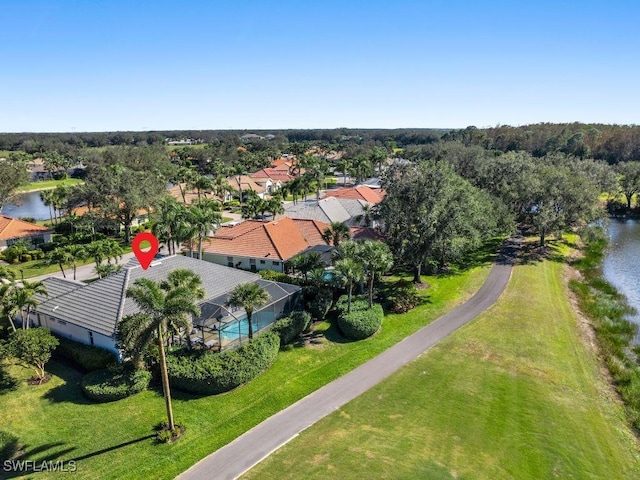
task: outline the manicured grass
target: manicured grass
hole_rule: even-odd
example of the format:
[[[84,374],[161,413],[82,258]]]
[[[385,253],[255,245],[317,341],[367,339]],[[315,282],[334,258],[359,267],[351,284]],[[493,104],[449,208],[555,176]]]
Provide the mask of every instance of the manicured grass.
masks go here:
[[[8,265],[8,268],[16,273],[19,279],[23,273],[25,279],[47,274],[60,272],[60,269],[58,265],[47,265],[46,260],[42,259],[43,260],[34,260],[13,265]],[[94,259],[89,259],[85,261],[78,262],[78,267],[88,264],[94,263]],[[73,273],[70,267],[65,267],[67,278],[72,279],[73,277]],[[132,251],[130,246],[123,246],[124,254],[129,253]]]
[[[164,418],[164,403],[157,391],[146,391],[128,399],[106,404],[90,404],[82,395],[78,384],[81,377],[76,371],[52,361],[48,370],[55,375],[47,385],[30,387],[22,381],[31,374],[21,368],[11,367],[11,375],[20,381],[13,391],[0,393],[0,412],[13,412],[4,418],[2,429],[13,433],[25,444],[26,458],[40,461],[45,458],[60,460],[76,459],[78,468],[73,478],[171,478],[268,417],[376,355],[471,296],[480,286],[488,274],[489,266],[485,264],[458,275],[438,278],[425,277],[432,287],[424,292],[426,303],[408,314],[386,316],[379,335],[360,342],[346,342],[326,322],[318,326],[318,333],[326,333],[320,344],[305,348],[295,347],[282,351],[273,366],[250,383],[226,394],[214,396],[197,397],[174,391],[174,410],[177,421],[187,424],[186,435],[173,445],[154,445],[150,436],[152,426]],[[54,474],[38,474],[38,478],[53,478]]]
[[[48,180],[33,182],[31,182],[19,188],[19,193],[44,190],[48,189],[52,189],[59,186],[69,186],[76,185],[84,183],[84,181],[80,179],[72,178],[65,178],[67,179],[55,180]]]
[[[640,478],[637,441],[625,423],[623,411],[612,395],[593,352],[587,350],[580,336],[577,319],[567,300],[567,291],[562,279],[564,265],[559,262],[545,262],[516,267],[507,290],[496,305],[399,372],[302,433],[247,474],[248,479],[316,478],[471,479],[623,479]]]

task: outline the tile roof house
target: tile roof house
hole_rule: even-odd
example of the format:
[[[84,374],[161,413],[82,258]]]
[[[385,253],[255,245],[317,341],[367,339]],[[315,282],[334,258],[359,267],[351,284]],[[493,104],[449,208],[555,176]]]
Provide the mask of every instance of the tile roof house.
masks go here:
[[[277,190],[281,186],[281,182],[267,177],[257,177],[245,175],[237,175],[233,176],[227,177],[227,181],[231,189],[237,192],[241,190],[244,192],[251,190],[255,192],[259,197],[264,199],[266,195],[270,195]],[[229,202],[230,196],[224,199]]]
[[[326,223],[339,222],[347,224],[348,226],[359,225],[365,212],[365,206],[370,204],[366,201],[348,198],[330,197],[325,197],[319,201],[311,200],[303,201],[285,206],[285,215],[295,219],[308,219],[315,220]]]
[[[380,203],[384,197],[384,190],[378,189],[373,189],[364,185],[360,185],[353,187],[342,187],[330,190],[327,191],[325,197],[331,197],[360,200],[374,205]]]
[[[290,175],[288,169],[270,168],[265,168],[249,175],[253,178],[269,178],[274,181],[278,181],[282,183],[288,182],[292,180],[297,177]]]
[[[135,259],[118,272],[89,284],[53,277],[43,280],[49,295],[36,298],[39,304],[36,308],[35,323],[63,336],[82,343],[99,346],[118,353],[115,341],[116,326],[122,318],[139,311],[136,303],[125,295],[128,288],[140,277],[158,281],[165,280],[170,272],[179,268],[191,270],[201,277],[205,298],[200,304],[202,313],[198,319],[194,319],[194,326],[203,327],[218,324],[220,329],[234,328],[233,332],[238,332],[237,323],[247,318],[236,310],[226,309],[224,305],[234,287],[240,284],[255,282],[267,290],[271,297],[271,302],[257,313],[264,310],[263,318],[257,322],[259,327],[263,328],[281,316],[287,308],[291,307],[292,296],[297,295],[299,287],[262,280],[259,275],[182,256],[171,256],[154,260],[148,270],[143,270]],[[229,335],[219,344],[223,347],[232,343],[233,335]]]
[[[47,242],[51,242],[51,238],[53,231],[45,227],[21,220],[10,217],[0,214],[0,251],[9,247],[19,240],[25,240],[34,245]]]
[[[215,235],[203,244],[203,259],[213,263],[254,271],[269,269],[281,272],[285,271],[285,263],[294,256],[315,245],[328,245],[322,237],[323,231],[329,224],[313,220],[282,217],[276,220],[267,222],[248,220],[233,226],[222,226]]]

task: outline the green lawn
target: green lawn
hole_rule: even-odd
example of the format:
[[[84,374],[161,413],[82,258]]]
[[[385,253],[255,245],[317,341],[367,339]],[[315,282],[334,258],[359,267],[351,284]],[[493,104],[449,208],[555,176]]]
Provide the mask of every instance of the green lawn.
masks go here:
[[[152,426],[164,418],[164,403],[157,391],[147,391],[133,397],[111,404],[92,404],[83,398],[78,385],[81,377],[76,371],[51,361],[49,369],[55,376],[47,385],[32,387],[22,381],[30,374],[18,367],[11,367],[11,375],[21,380],[13,391],[0,392],[0,412],[8,412],[0,429],[12,432],[25,444],[25,458],[40,461],[44,459],[78,459],[78,469],[73,478],[171,478],[257,424],[325,384],[361,364],[468,298],[478,289],[488,274],[489,266],[485,264],[458,275],[438,278],[425,277],[432,287],[424,292],[426,303],[408,314],[385,316],[382,332],[362,342],[347,342],[325,323],[318,327],[318,333],[326,333],[319,344],[308,348],[293,347],[283,351],[270,369],[246,385],[224,395],[200,397],[174,392],[174,411],[177,419],[187,425],[186,435],[176,444],[155,446],[150,437]],[[53,478],[55,474],[39,474],[37,478]]]
[[[31,182],[19,188],[19,193],[44,190],[48,189],[52,189],[58,186],[66,186],[77,185],[85,182],[81,179],[71,178],[65,178],[67,179],[55,180],[47,180],[41,181]]]
[[[8,265],[8,269],[15,271],[19,278],[23,275],[25,279],[51,273],[61,272],[58,265],[47,265],[46,260],[42,260],[34,260],[13,265]],[[87,259],[89,260],[79,262],[78,267],[83,265],[95,263],[93,259]],[[132,250],[130,246],[123,246],[124,253],[130,253]],[[73,272],[67,272],[67,278],[73,279]],[[68,267],[64,269],[66,271],[71,267]]]
[[[393,376],[304,432],[249,472],[247,479],[317,478],[470,479],[623,479],[640,478],[637,441],[626,424],[622,408],[614,399],[593,353],[585,347],[562,280],[564,264],[546,260],[542,263],[516,267],[508,289],[495,306]]]

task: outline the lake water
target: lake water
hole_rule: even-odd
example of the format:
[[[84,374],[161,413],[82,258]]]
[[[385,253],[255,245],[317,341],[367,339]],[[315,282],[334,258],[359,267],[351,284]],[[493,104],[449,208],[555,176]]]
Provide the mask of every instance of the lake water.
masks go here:
[[[37,220],[46,220],[50,219],[49,208],[45,206],[40,197],[40,192],[29,192],[20,195],[18,200],[14,203],[6,203],[0,211],[1,214],[16,218],[23,218],[28,217]]]
[[[640,312],[640,222],[636,220],[611,219],[607,228],[610,240],[610,245],[606,252],[603,264],[603,273],[606,280],[616,287],[620,292],[626,296],[630,305]],[[640,324],[640,313],[629,317],[633,321]]]

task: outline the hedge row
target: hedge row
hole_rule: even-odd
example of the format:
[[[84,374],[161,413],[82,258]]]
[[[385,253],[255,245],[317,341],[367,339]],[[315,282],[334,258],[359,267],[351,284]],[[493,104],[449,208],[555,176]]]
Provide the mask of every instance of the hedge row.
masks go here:
[[[10,460],[18,451],[20,447],[19,448],[18,438],[15,436],[5,431],[0,431],[0,461]]]
[[[115,369],[108,369],[98,370],[87,374],[83,377],[81,386],[84,394],[90,399],[100,403],[116,401],[138,393],[147,388],[151,379],[151,373],[144,370],[125,369],[120,367]]]
[[[217,394],[231,390],[251,380],[271,365],[277,357],[280,345],[280,337],[275,331],[269,331],[259,335],[238,348],[219,353],[203,352],[187,352],[167,356],[167,362],[170,384],[180,390],[197,394]]]
[[[302,311],[293,311],[289,317],[282,318],[275,322],[271,330],[275,332],[280,336],[280,344],[285,345],[290,343],[303,332],[308,328],[311,322],[311,316],[308,312]]]
[[[347,314],[347,306],[346,302],[341,304],[340,312],[338,316],[338,328],[345,337],[352,340],[360,340],[369,337],[378,331],[381,326],[384,314],[381,305],[374,303],[370,309],[366,301],[357,300],[351,304],[351,311]]]
[[[59,339],[59,344],[55,353],[71,361],[82,370],[86,372],[90,372],[107,368],[109,365],[116,364],[117,360],[114,353],[105,349],[95,346],[87,345],[59,336],[55,336]]]

